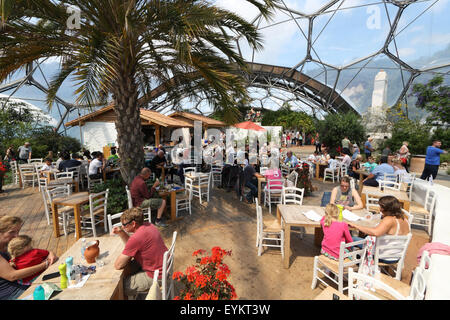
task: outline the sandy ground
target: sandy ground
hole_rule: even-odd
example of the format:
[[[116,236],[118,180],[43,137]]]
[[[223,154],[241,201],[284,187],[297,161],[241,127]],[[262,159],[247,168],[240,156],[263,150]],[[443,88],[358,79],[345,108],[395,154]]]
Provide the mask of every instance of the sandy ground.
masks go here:
[[[176,246],[175,271],[183,271],[195,262],[192,252],[198,249],[210,250],[213,246],[219,246],[228,250],[232,250],[232,256],[225,259],[231,271],[230,282],[234,285],[239,299],[266,299],[270,300],[287,299],[312,299],[323,290],[323,286],[319,284],[313,291],[311,288],[313,261],[314,256],[319,254],[320,248],[313,245],[314,230],[306,228],[307,233],[302,240],[295,233],[291,237],[291,247],[292,253],[289,270],[283,267],[279,249],[271,248],[266,248],[261,256],[257,257],[256,238],[256,216],[255,205],[240,202],[234,192],[228,192],[214,187],[208,204],[200,206],[196,197],[194,201],[192,216],[188,216],[178,221],[162,232],[167,243],[170,243],[172,232],[176,230],[178,234]],[[402,281],[409,283],[412,270],[417,266],[416,255],[422,245],[429,241],[426,233],[422,230],[413,229],[413,238],[408,250]],[[304,198],[304,205],[320,205],[321,198],[324,191],[330,191],[337,183],[313,181],[313,185],[320,189],[311,196]],[[276,211],[274,206],[271,215],[267,207],[263,207],[263,215],[265,220],[275,219]],[[297,151],[310,151],[309,147]],[[181,288],[177,283],[176,288]]]

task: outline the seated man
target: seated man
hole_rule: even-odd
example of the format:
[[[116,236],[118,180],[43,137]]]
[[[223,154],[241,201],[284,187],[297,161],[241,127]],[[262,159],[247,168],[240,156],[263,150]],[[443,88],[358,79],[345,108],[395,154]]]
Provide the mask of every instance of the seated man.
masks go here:
[[[111,154],[108,158],[107,161],[113,161],[113,162],[118,159],[119,159],[119,155],[118,157],[116,148],[111,148]]]
[[[258,173],[257,173],[253,164],[249,164],[247,159],[245,159],[247,165],[246,165],[243,171],[244,178],[245,184],[246,187],[250,188],[250,192],[246,195],[246,199],[248,203],[253,203],[253,199],[258,196],[258,183],[257,178],[261,177],[263,176]]]
[[[133,203],[133,207],[157,209],[157,217],[155,223],[156,226],[163,227],[168,227],[161,219],[163,213],[166,206],[166,200],[159,198],[152,198],[156,192],[156,188],[160,185],[159,181],[156,181],[151,188],[150,193],[145,181],[149,179],[151,175],[151,170],[145,166],[141,171],[140,174],[135,177],[130,186],[130,191]]]
[[[297,157],[293,155],[292,151],[288,151],[287,154],[286,158],[284,162],[284,164],[286,164],[293,168],[295,168],[299,163]]]
[[[102,177],[102,172],[105,168],[106,166],[106,162],[103,156],[103,153],[100,152],[96,152],[92,154],[96,157],[90,163],[88,172],[89,174],[89,178],[92,179],[101,179]]]
[[[378,181],[380,181],[384,179],[384,174],[392,174],[394,173],[394,169],[391,165],[387,164],[387,158],[382,158],[380,162],[380,165],[376,166],[375,168],[366,179],[363,180],[363,185],[367,186],[371,186],[378,187],[379,185]]]
[[[114,227],[110,234],[117,234],[125,244],[125,248],[117,258],[114,265],[117,271],[127,267],[127,276],[125,276],[123,281],[124,287],[124,294],[127,296],[135,296],[140,293],[147,293],[153,282],[154,271],[159,270],[160,277],[162,275],[163,257],[164,253],[168,250],[157,228],[151,224],[144,221],[144,216],[141,208],[133,208],[125,210],[120,218],[122,225],[121,227]]]
[[[64,172],[65,172],[67,168],[76,167],[80,166],[82,164],[80,161],[72,159],[70,159],[70,155],[69,152],[63,152],[62,157],[63,161],[60,162],[58,168],[59,171]]]
[[[377,165],[374,158],[371,156],[369,157],[368,158],[368,162],[364,163],[363,166],[364,168],[368,168],[371,173],[377,166]]]
[[[160,150],[156,153],[158,154],[151,160],[150,165],[150,169],[155,173],[156,177],[160,177],[162,172],[162,168],[167,164],[167,161],[164,154],[164,151]]]

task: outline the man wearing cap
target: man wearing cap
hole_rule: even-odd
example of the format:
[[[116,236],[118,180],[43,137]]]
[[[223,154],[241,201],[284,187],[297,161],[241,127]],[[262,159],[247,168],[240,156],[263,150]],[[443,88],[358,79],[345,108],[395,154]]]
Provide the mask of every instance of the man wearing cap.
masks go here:
[[[28,159],[31,159],[32,151],[32,149],[29,142],[25,142],[25,144],[24,145],[19,147],[18,150],[18,155],[19,153],[18,159],[19,157],[19,162],[26,163],[28,163]]]

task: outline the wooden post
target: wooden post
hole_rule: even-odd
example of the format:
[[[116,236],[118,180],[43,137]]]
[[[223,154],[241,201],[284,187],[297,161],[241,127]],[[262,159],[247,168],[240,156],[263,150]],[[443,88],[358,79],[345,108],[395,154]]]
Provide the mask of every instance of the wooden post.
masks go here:
[[[155,147],[157,147],[160,143],[160,125],[156,124],[155,125]]]

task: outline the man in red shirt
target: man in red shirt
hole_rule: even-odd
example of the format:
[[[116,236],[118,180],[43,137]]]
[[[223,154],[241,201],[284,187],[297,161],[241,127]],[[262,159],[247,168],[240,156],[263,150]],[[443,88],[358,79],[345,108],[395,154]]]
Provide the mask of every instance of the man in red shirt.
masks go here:
[[[157,209],[157,215],[155,225],[159,227],[168,227],[161,219],[163,213],[166,206],[166,200],[159,198],[153,198],[153,196],[156,192],[156,188],[160,184],[158,179],[152,186],[150,192],[145,181],[149,179],[151,175],[151,170],[145,166],[141,171],[140,174],[135,177],[130,186],[130,191],[134,208],[135,207]]]
[[[121,270],[128,266],[129,274],[124,279],[124,294],[127,296],[135,296],[140,293],[147,293],[152,284],[154,271],[159,270],[160,278],[162,274],[163,256],[167,249],[159,231],[155,226],[147,222],[144,223],[144,217],[141,208],[131,208],[123,212],[121,218],[122,227],[114,227],[111,233],[119,235],[122,240],[126,245],[122,253],[116,260],[114,265],[117,270]],[[131,237],[128,233],[132,233]]]

